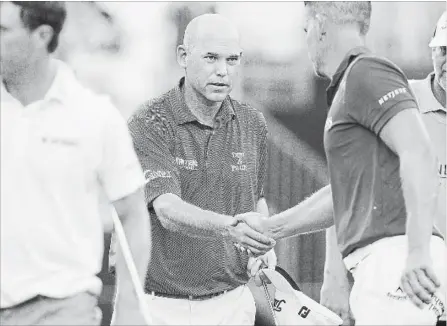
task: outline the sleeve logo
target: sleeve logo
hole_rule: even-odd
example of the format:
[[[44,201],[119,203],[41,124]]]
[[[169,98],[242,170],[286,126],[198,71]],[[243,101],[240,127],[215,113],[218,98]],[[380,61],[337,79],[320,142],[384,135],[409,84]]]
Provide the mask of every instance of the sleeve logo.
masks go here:
[[[396,97],[397,95],[407,93],[407,89],[405,88],[398,88],[388,93],[381,97],[378,101],[380,105],[382,105],[387,101]]]
[[[172,176],[170,171],[160,171],[162,170],[156,171],[150,170],[146,170],[144,171],[144,175],[146,182],[147,183],[148,183],[156,179],[161,178],[171,178]]]

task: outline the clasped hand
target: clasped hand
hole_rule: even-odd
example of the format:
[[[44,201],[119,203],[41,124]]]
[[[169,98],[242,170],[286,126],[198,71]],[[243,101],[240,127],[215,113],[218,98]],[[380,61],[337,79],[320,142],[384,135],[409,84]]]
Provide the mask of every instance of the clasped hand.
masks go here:
[[[276,243],[275,240],[267,235],[268,232],[266,224],[267,218],[256,212],[249,212],[242,214],[236,215],[229,228],[229,234],[235,245],[237,247],[242,251],[246,251],[251,256],[257,257],[263,255],[272,249]]]

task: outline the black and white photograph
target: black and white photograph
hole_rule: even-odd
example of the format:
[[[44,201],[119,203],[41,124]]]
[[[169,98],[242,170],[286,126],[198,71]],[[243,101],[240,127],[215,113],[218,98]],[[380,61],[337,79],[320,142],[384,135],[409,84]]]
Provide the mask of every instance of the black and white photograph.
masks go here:
[[[0,6],[0,150],[0,325],[55,325],[108,326],[128,325],[359,326],[385,325],[446,326],[447,249],[446,245],[447,169],[446,79],[447,13],[444,1],[1,1]]]

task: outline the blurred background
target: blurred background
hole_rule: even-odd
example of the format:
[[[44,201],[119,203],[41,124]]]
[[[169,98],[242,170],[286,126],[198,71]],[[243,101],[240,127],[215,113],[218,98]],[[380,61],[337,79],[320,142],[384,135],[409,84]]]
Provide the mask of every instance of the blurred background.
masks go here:
[[[307,55],[303,27],[303,2],[68,2],[68,15],[57,56],[71,65],[83,83],[100,93],[108,93],[126,119],[145,100],[160,95],[173,87],[183,73],[176,62],[175,49],[181,42],[185,28],[191,19],[203,13],[222,13],[238,26],[242,39],[244,55],[239,77],[232,95],[237,99],[248,103],[264,113],[269,127],[269,159],[266,196],[272,214],[288,209],[328,183],[323,143],[323,130],[327,109],[325,90],[329,82],[316,77]],[[377,53],[385,56],[399,65],[411,80],[424,78],[432,69],[431,54],[428,44],[438,19],[446,7],[445,2],[373,2],[372,20],[367,45]],[[307,295],[318,301],[322,282],[325,253],[324,232],[279,241],[276,248],[279,264],[290,273]],[[104,316],[103,325],[110,321],[114,279],[107,271],[107,255],[105,255],[103,273],[104,289],[100,301]],[[105,249],[107,254],[110,238],[108,232],[105,236]],[[262,323],[258,317],[257,324]]]

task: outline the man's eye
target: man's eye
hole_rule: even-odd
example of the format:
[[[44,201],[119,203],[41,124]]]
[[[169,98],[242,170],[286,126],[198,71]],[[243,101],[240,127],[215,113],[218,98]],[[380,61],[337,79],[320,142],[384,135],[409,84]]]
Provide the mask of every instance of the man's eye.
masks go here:
[[[205,56],[205,59],[206,61],[212,63],[210,62],[215,62],[217,59],[217,57],[213,56]]]
[[[228,63],[234,65],[234,64],[238,64],[240,62],[240,58],[236,57],[232,58],[229,58],[227,59]]]

